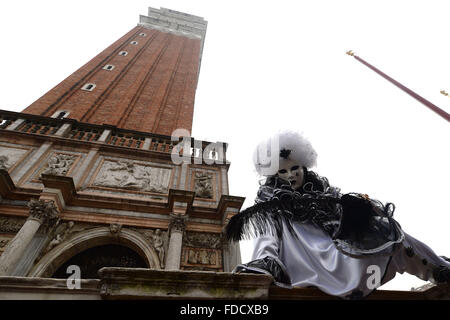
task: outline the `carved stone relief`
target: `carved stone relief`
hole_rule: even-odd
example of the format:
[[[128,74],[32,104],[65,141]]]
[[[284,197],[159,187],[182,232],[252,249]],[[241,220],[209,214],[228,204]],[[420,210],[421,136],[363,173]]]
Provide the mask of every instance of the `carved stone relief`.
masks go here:
[[[74,235],[80,232],[105,225],[98,225],[82,223],[76,223],[72,221],[62,222],[62,224],[60,219],[60,222],[54,229],[51,234],[51,239],[48,243],[43,249],[34,262],[36,263],[47,253],[60,244],[70,240]]]
[[[7,246],[9,242],[12,238],[10,238],[0,237],[0,255],[5,251],[6,247]]]
[[[70,222],[63,223],[58,226],[55,231],[53,239],[49,242],[48,246],[44,249],[42,253],[44,254],[50,251],[55,247],[65,241],[72,232],[75,224],[73,221],[68,221]]]
[[[5,246],[9,243],[10,239],[0,239],[0,250],[5,247],[7,247]]]
[[[161,193],[167,193],[168,191],[171,173],[171,169],[155,167],[147,165],[136,163],[130,160],[115,161],[107,160],[104,161],[100,170],[93,183],[94,186],[100,186],[114,188],[130,189],[134,190]]]
[[[122,228],[122,224],[119,224],[113,223],[111,224],[110,225],[110,231],[112,235],[117,236],[119,235]]]
[[[208,249],[198,248],[184,247],[182,255],[182,263],[183,269],[200,270],[208,270],[213,269],[217,270],[222,268],[221,250],[215,249]]]
[[[187,232],[183,238],[183,253],[182,258],[184,269],[195,270],[216,270],[222,268],[222,257],[221,259],[222,238],[221,234],[215,233]]]
[[[9,159],[8,157],[4,155],[0,155],[0,169],[4,170],[8,170],[8,168],[12,165],[9,163]]]
[[[19,149],[1,146],[0,147],[0,169],[7,170],[11,168],[14,165],[22,158],[27,151],[27,150],[23,149]]]
[[[165,257],[167,249],[168,243],[168,232],[166,231],[162,231],[159,229],[154,230],[150,230],[146,229],[147,230],[139,230],[149,241],[150,245],[154,248],[158,255],[160,262],[160,267],[163,268],[165,267]]]
[[[192,247],[197,247],[213,249],[218,249],[222,247],[222,239],[221,234],[211,233],[191,232],[187,232],[183,240],[185,246]]]
[[[21,228],[25,222],[26,219],[24,218],[12,217],[0,216],[0,232],[3,233],[17,233]]]
[[[217,263],[217,255],[216,251],[214,251],[203,249],[195,249],[189,248],[188,251],[188,263],[193,264],[214,265]]]
[[[49,160],[42,174],[60,175],[65,176],[68,172],[74,163],[77,157],[78,156],[59,153],[60,154],[53,154]]]
[[[194,185],[194,190],[196,197],[212,199],[213,197],[213,181],[212,183],[213,175],[210,173],[197,171],[195,172]]]

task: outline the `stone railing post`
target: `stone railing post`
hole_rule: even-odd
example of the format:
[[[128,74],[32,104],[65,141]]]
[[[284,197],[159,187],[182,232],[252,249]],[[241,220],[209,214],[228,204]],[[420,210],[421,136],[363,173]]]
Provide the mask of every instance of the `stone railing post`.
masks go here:
[[[0,257],[0,276],[9,276],[14,270],[22,257],[24,252],[38,230],[42,225],[48,228],[54,226],[58,219],[59,213],[53,201],[36,200],[32,199],[28,204],[30,211],[30,216],[16,235],[8,244],[4,252]]]
[[[110,137],[112,133],[112,130],[109,129],[105,129],[102,133],[99,139],[98,138],[98,142],[103,142],[107,143],[106,142]]]
[[[24,122],[25,122],[25,119],[20,118],[16,120],[13,123],[7,127],[6,130],[14,131],[15,130]]]
[[[186,218],[178,216],[173,216],[169,226],[170,235],[169,242],[169,246],[166,260],[165,269],[168,270],[180,270],[181,250],[182,250],[183,234],[186,228]]]

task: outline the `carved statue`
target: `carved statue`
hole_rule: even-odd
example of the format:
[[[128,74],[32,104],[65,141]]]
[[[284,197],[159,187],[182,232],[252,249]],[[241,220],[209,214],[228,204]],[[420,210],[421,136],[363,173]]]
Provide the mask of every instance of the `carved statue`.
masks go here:
[[[60,228],[58,228],[55,236],[50,242],[44,253],[46,253],[50,251],[55,247],[64,241],[72,231],[75,222],[71,221],[70,222],[62,224]]]
[[[50,159],[47,164],[47,168],[41,173],[46,174],[57,175],[61,175],[65,176],[74,162],[76,157],[76,156],[69,155],[63,154],[54,154]]]
[[[165,259],[165,254],[167,249],[168,241],[168,233],[167,231],[163,231],[159,229],[154,230],[148,229],[139,229],[141,230],[136,230],[141,233],[148,239],[150,244],[155,250],[157,252],[160,263],[160,267],[164,269],[165,263],[164,264]]]
[[[194,191],[196,195],[196,197],[205,198],[211,198],[213,197],[212,176],[212,175],[205,172],[196,172],[195,174]]]
[[[153,245],[155,249],[158,253],[159,261],[160,259],[160,264],[161,268],[164,268],[164,264],[165,252],[164,246],[163,235],[160,229],[156,229],[152,237],[153,243]]]

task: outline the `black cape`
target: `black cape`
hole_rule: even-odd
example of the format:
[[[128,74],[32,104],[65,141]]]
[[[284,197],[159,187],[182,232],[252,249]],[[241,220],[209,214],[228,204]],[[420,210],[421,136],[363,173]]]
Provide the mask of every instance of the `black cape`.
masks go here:
[[[267,234],[275,234],[280,237],[283,232],[290,232],[295,236],[292,227],[293,222],[314,224],[332,238],[337,248],[344,253],[354,257],[377,254],[389,255],[395,250],[395,245],[402,242],[404,238],[404,234],[400,226],[393,218],[394,207],[393,203],[382,204],[379,200],[370,199],[367,195],[355,193],[341,194],[338,188],[330,186],[327,179],[319,176],[315,173],[305,169],[305,181],[301,188],[293,190],[288,182],[276,176],[268,177],[265,183],[259,189],[254,205],[242,211],[231,218],[226,228],[226,235],[229,240],[237,241]],[[287,223],[287,230],[283,230],[283,221]]]

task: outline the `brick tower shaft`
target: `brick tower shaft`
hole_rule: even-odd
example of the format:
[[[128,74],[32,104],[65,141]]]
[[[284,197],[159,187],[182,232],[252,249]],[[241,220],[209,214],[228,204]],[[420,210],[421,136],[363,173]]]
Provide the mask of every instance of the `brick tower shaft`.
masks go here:
[[[148,16],[141,16],[138,25],[24,110],[22,112],[52,117],[69,117],[83,122],[114,125],[120,128],[169,135],[177,128],[183,128],[191,131],[196,88],[199,74],[203,44],[207,23],[203,18],[167,9],[157,9],[149,8]]]

